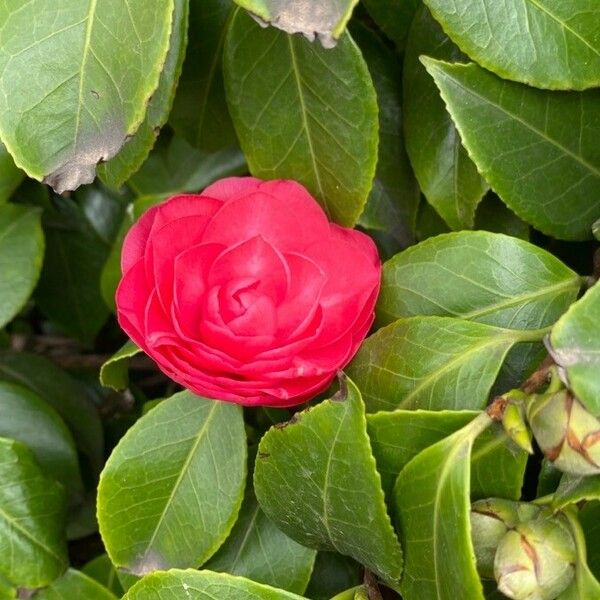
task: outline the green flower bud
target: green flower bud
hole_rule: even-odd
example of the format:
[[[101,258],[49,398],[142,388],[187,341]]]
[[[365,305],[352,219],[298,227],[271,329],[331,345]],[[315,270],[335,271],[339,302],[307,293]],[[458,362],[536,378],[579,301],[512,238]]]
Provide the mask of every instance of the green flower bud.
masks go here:
[[[494,562],[494,571],[499,590],[510,599],[517,600],[554,600],[569,586],[574,577],[576,556],[575,543],[567,522],[561,514],[557,516],[543,516],[528,522],[517,524],[515,528],[508,531],[499,543]]]
[[[494,579],[494,557],[499,543],[509,529],[513,528],[518,523],[534,518],[541,511],[540,507],[531,504],[492,498],[473,502],[471,512],[471,534],[477,562],[477,568],[480,575],[484,578]]]
[[[581,475],[589,475],[600,474],[600,421],[592,414],[566,389],[552,394],[545,394],[533,398],[527,408],[527,416],[534,435],[540,447],[549,460],[558,468],[565,472]]]
[[[533,455],[533,449],[531,443],[531,433],[526,424],[525,419],[524,401],[527,397],[524,393],[519,390],[513,390],[503,396],[507,401],[502,418],[502,424],[504,429],[507,434],[516,444],[529,453]]]

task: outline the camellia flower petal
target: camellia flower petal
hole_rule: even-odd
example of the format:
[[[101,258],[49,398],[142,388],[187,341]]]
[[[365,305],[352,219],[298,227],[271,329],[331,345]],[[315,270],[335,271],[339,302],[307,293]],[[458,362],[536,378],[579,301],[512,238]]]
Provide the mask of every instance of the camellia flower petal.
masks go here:
[[[117,313],[120,325],[169,377],[200,395],[246,405],[291,406],[304,402],[326,388],[339,370],[351,360],[373,322],[375,301],[380,287],[381,263],[372,239],[360,232],[330,223],[320,206],[300,184],[288,180],[263,181],[249,176],[220,180],[199,194],[178,195],[147,211],[129,231],[124,243],[121,263],[123,275],[116,294]]]

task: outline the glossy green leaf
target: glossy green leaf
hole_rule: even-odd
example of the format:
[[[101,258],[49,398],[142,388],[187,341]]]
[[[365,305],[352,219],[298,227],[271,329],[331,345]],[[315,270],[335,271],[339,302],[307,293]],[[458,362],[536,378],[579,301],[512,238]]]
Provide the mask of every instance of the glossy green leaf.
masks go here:
[[[359,224],[368,230],[378,240],[377,236],[391,236],[399,248],[404,248],[413,243],[416,218],[420,195],[405,149],[402,130],[401,97],[401,82],[396,56],[375,33],[365,26],[352,28],[352,33],[360,47],[369,69],[378,98],[379,112],[379,135],[378,162],[373,186],[363,213],[360,217]]]
[[[445,410],[480,409],[486,405],[491,387],[509,350],[518,342],[542,340],[545,330],[517,331],[453,318],[428,316],[400,319],[381,329],[367,339],[347,369],[348,375],[353,378],[362,391],[368,412],[375,412],[379,410],[412,409]]]
[[[169,144],[158,144],[140,170],[129,180],[128,185],[140,196],[166,196],[180,192],[192,192],[196,193],[218,179],[229,176],[242,174],[246,172],[245,158],[237,148],[230,148],[211,154],[203,153],[196,150],[181,138],[174,137]]]
[[[366,430],[364,407],[359,390],[351,381],[345,379],[340,397],[335,397],[296,415],[287,424],[276,426],[267,432],[260,442],[254,476],[255,491],[261,507],[279,528],[301,544],[317,549],[332,550],[350,556],[391,584],[397,584],[402,568],[401,549],[393,531],[385,506],[380,477],[376,470]]]
[[[98,490],[98,518],[103,541],[113,564],[137,575],[172,567],[199,566],[214,553],[228,535],[235,521],[243,496],[246,465],[246,441],[240,407],[229,403],[203,399],[188,392],[182,392],[161,403],[143,417],[127,432],[111,455],[102,474]]]
[[[421,451],[455,432],[469,423],[478,413],[471,411],[440,411],[432,412],[417,410],[397,410],[392,412],[381,411],[367,416],[367,427],[378,469],[386,496],[390,497],[397,477],[404,467]],[[516,447],[506,436],[500,426],[495,426],[488,429],[477,438],[472,456],[471,481],[471,499],[494,497],[518,499],[520,495],[527,458],[527,454]]]
[[[49,184],[59,193],[93,181],[97,163],[115,155],[143,121],[149,99],[157,88],[168,45],[174,0],[80,0],[37,0],[27,3],[5,3],[0,9],[0,29],[4,33],[0,56],[0,136],[20,167],[32,177]]]
[[[318,39],[325,48],[331,48],[339,41],[350,18],[354,7],[359,0],[330,0],[313,4],[309,6],[302,0],[234,0],[238,5],[244,8],[262,22],[278,28],[288,33],[301,33],[311,41]]]
[[[497,194],[521,218],[543,232],[559,239],[575,240],[590,238],[592,225],[600,216],[600,206],[594,197],[600,184],[600,148],[596,142],[600,135],[600,90],[565,93],[540,90],[502,79],[474,64],[451,64],[424,58],[424,64],[436,83],[472,160]]]
[[[500,234],[479,231],[453,233],[431,238],[395,256],[384,264],[382,287],[377,307],[378,323],[387,324],[399,318],[421,315],[451,316],[503,327],[518,329],[537,329],[553,324],[576,298],[581,284],[579,276],[551,254],[527,242]]]
[[[145,577],[138,583],[125,595],[123,600],[146,600],[150,598],[154,600],[181,600],[189,598],[196,600],[304,600],[301,596],[255,582],[244,578],[222,573],[215,573],[208,571],[182,570],[174,569],[167,572],[153,574]]]
[[[102,427],[98,411],[88,393],[82,385],[48,359],[41,355],[25,352],[1,351],[0,356],[0,379],[18,384],[32,391],[54,409],[69,427],[79,449],[87,456],[94,471],[99,472],[104,454],[104,444]]]
[[[334,596],[342,591],[357,585],[363,580],[363,570],[361,566],[353,560],[336,552],[319,551],[317,554],[313,569],[312,575],[305,593],[306,597],[312,600],[329,600]]]
[[[63,573],[67,566],[67,549],[64,535],[65,513],[65,496],[61,485],[45,476],[35,461],[30,450],[17,441],[0,438],[0,518],[0,575],[17,587],[35,588],[47,585]]]
[[[24,178],[25,174],[21,170],[16,167],[12,158],[4,146],[0,141],[0,204],[9,199],[12,194],[17,188]]]
[[[404,112],[404,122],[407,151],[420,186],[427,200],[436,210],[451,229],[473,228],[476,208],[488,188],[487,183],[482,179],[463,146],[460,137],[435,84],[419,60],[421,55],[452,61],[460,60],[465,57],[444,33],[424,5],[417,13],[413,22],[407,43],[403,70]]]
[[[29,447],[45,474],[59,481],[70,493],[72,504],[81,499],[83,488],[75,446],[72,436],[63,421],[53,408],[37,395],[23,386],[12,383],[0,382],[0,436],[17,440]]]
[[[585,503],[579,512],[578,517],[585,535],[587,550],[587,563],[595,576],[600,578],[600,502],[595,501]]]
[[[363,209],[372,185],[377,159],[377,137],[378,126],[376,94],[366,65],[358,48],[348,34],[344,34],[335,49],[327,50],[300,37],[289,35],[271,28],[263,30],[243,11],[238,11],[233,18],[225,46],[224,67],[227,98],[234,123],[252,174],[263,179],[282,178],[295,179],[307,187],[334,220],[348,226],[355,224]]]
[[[366,9],[379,28],[394,42],[398,50],[403,50],[405,45],[410,26],[414,16],[420,4],[419,0],[363,0]]]
[[[140,348],[136,346],[133,342],[127,341],[116,353],[103,364],[100,370],[100,382],[103,386],[111,388],[115,390],[123,390],[127,388],[129,380],[128,373],[128,369],[129,359],[141,352]]]
[[[234,146],[237,140],[231,119],[226,105],[222,69],[223,48],[228,24],[234,5],[230,0],[190,0],[190,36],[189,45],[172,111],[169,120],[176,133],[197,149],[208,152],[212,152]]]
[[[39,278],[44,254],[44,238],[40,222],[40,212],[38,208],[9,204],[0,205],[0,271],[2,275],[0,279],[0,328],[10,321],[24,306],[32,292]]]
[[[77,337],[87,344],[91,342],[107,319],[109,312],[102,299],[99,286],[100,273],[108,254],[108,247],[93,229],[78,206],[70,198],[62,197],[55,200],[56,207],[47,211],[44,215],[44,227],[46,238],[46,249],[42,273],[34,296],[39,307],[46,316],[57,323],[67,333]]]
[[[107,554],[103,554],[90,561],[82,568],[82,572],[96,581],[119,597],[123,595],[124,591],[118,579],[115,567],[111,562]]]
[[[303,594],[308,584],[315,559],[316,551],[301,545],[291,539],[275,526],[262,510],[258,504],[251,486],[249,486],[236,523],[229,537],[214,556],[202,568],[217,572],[223,572],[244,577],[254,581],[299,594]]]
[[[72,600],[76,599],[95,600],[116,600],[118,597],[109,590],[87,575],[79,571],[70,568],[63,576],[56,580],[49,586],[37,592],[35,595],[36,600]]]
[[[600,85],[600,14],[595,0],[508,0],[501,4],[491,0],[464,0],[458,5],[451,0],[424,0],[426,4],[451,38],[473,59],[486,68],[505,78],[523,82],[538,87],[554,89],[583,89]]]
[[[400,589],[404,600],[455,600],[462,597],[471,600],[483,600],[483,592],[476,568],[470,530],[470,457],[475,439],[491,424],[490,418],[484,412],[462,429],[421,452],[403,469],[397,480],[394,491],[397,525],[402,538],[405,555],[405,571]]]
[[[429,239],[392,258],[384,266],[382,288],[377,307],[378,322],[385,325],[398,318],[416,315],[434,315],[458,317],[513,329],[533,329],[549,326],[559,318],[576,298],[581,281],[578,275],[549,253],[529,243],[502,235],[485,232],[460,232]],[[501,373],[500,392],[520,384],[545,356],[541,343],[533,344],[520,344],[511,350]]]
[[[163,65],[158,87],[150,99],[144,120],[132,138],[128,140],[118,154],[106,163],[99,165],[98,174],[105,183],[112,187],[119,187],[128,180],[130,176],[138,170],[146,159],[155,143],[161,128],[167,121],[173,102],[186,51],[188,26],[189,0],[173,0],[174,6],[169,46],[165,61]]]
[[[575,504],[583,501],[600,500],[600,475],[592,476],[582,476],[565,473],[562,476],[553,498],[552,503],[555,509],[561,509],[570,504]]]
[[[577,552],[577,561],[575,565],[575,576],[574,580],[567,590],[558,597],[558,600],[589,600],[593,598],[600,598],[600,583],[594,576],[587,563],[586,541],[582,527],[574,511],[569,510],[565,512],[570,524],[575,540]]]
[[[593,414],[600,415],[600,378],[598,374],[600,370],[600,284],[595,284],[579,301],[575,303],[553,328],[550,340],[554,360],[565,371],[569,386],[575,394],[587,407]]]

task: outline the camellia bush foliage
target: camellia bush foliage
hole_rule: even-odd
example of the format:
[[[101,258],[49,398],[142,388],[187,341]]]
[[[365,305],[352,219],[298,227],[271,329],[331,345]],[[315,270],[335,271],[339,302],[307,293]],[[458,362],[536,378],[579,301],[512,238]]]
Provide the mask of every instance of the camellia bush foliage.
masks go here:
[[[600,600],[600,123],[600,2],[592,0],[3,0],[0,8],[0,599],[71,600],[390,600]]]

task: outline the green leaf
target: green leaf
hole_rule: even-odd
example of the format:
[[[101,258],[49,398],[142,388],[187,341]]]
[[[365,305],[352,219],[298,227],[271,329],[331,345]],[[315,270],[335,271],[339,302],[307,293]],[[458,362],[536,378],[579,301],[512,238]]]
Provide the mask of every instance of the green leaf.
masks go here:
[[[362,391],[368,412],[376,412],[380,410],[411,409],[445,410],[480,409],[486,405],[491,387],[509,350],[520,341],[541,341],[546,330],[526,331],[511,330],[453,318],[428,316],[400,319],[381,329],[367,339],[347,369],[347,374],[356,381]]]
[[[400,473],[394,491],[397,524],[402,536],[405,555],[405,571],[400,589],[404,600],[454,600],[459,597],[471,600],[483,600],[483,593],[476,567],[470,531],[470,458],[475,438],[491,424],[490,419],[484,412],[462,429],[418,454]]]
[[[93,181],[97,163],[115,155],[143,121],[149,99],[157,88],[168,45],[173,11],[173,0],[129,0],[125,2],[110,0],[90,0],[74,3],[70,0],[39,0],[28,3],[4,4],[0,9],[0,26],[4,40],[0,57],[0,136],[16,162],[29,176],[49,184],[59,193]]]
[[[378,322],[385,325],[399,318],[420,315],[452,316],[518,330],[538,329],[551,325],[562,315],[576,298],[581,281],[578,275],[549,253],[529,243],[499,234],[484,232],[461,232],[431,238],[394,257],[384,265],[382,288],[377,307]],[[509,353],[501,378],[504,391],[519,384],[544,357],[545,351],[540,343],[532,344],[520,344]]]
[[[245,158],[237,148],[229,148],[213,154],[208,154],[197,151],[181,138],[176,137],[167,145],[159,142],[142,167],[129,181],[128,185],[140,196],[166,196],[181,192],[191,192],[196,193],[218,179],[232,175],[239,175],[246,172]]]
[[[423,315],[451,316],[496,326],[518,329],[537,329],[553,324],[576,298],[581,284],[579,276],[551,254],[527,242],[500,234],[479,231],[450,233],[429,239],[395,256],[384,264],[382,287],[377,307],[377,316],[379,324],[388,324],[399,318]]]
[[[472,160],[497,194],[521,218],[543,232],[559,239],[574,240],[590,238],[592,225],[600,216],[600,206],[594,197],[600,183],[600,149],[595,141],[600,137],[600,91],[562,93],[540,90],[502,79],[474,64],[450,64],[423,57],[424,64],[436,83]]]
[[[7,201],[23,180],[25,175],[21,170],[16,167],[12,158],[4,146],[0,141],[0,204]]]
[[[157,573],[145,577],[138,583],[125,595],[123,600],[146,600],[150,597],[154,600],[181,600],[189,598],[196,600],[305,600],[300,596],[246,579],[222,573],[213,573],[209,571],[180,570],[174,569],[167,572]]]
[[[30,588],[44,587],[62,574],[67,567],[67,549],[64,535],[65,515],[65,499],[62,486],[44,475],[34,460],[32,453],[19,442],[0,438],[0,518],[0,575],[16,586]]]
[[[169,121],[176,133],[197,149],[209,152],[220,150],[236,145],[237,139],[226,104],[222,70],[222,59],[224,42],[228,24],[234,6],[230,0],[191,0],[190,9],[190,39],[186,57]]]
[[[559,484],[554,494],[552,504],[555,509],[559,510],[570,504],[575,504],[583,501],[600,500],[600,475],[592,476],[581,476],[564,473],[561,478]]]
[[[70,568],[63,576],[56,580],[48,587],[47,587],[35,593],[35,600],[73,600],[77,598],[88,600],[116,600],[117,596],[84,573]]]
[[[588,566],[587,561],[586,542],[581,525],[574,511],[568,510],[564,513],[569,521],[576,542],[577,556],[577,561],[575,565],[575,579],[568,589],[559,596],[557,600],[588,600],[594,598],[600,598],[600,582],[596,579]]]
[[[40,397],[24,387],[13,383],[0,382],[0,413],[3,417],[0,421],[0,436],[17,440],[30,448],[45,473],[57,480],[68,490],[72,505],[81,500],[83,488],[74,441],[64,422],[52,407],[44,402]]]
[[[414,16],[420,4],[419,0],[363,0],[363,3],[369,14],[378,26],[395,44],[398,50],[403,50],[405,45],[410,26]]]
[[[494,424],[477,437],[474,445],[471,458],[471,500],[483,499],[491,497],[497,497],[515,500],[520,500],[528,458],[528,453],[519,447],[509,438],[500,424]]]
[[[202,567],[208,570],[246,577],[251,580],[302,595],[307,587],[315,559],[316,552],[295,542],[278,529],[260,508],[255,497],[252,486],[248,486],[238,519],[229,537],[219,551]]]
[[[91,343],[106,320],[109,314],[100,294],[99,281],[101,271],[108,254],[108,247],[92,228],[80,209],[70,198],[60,197],[55,200],[56,208],[47,211],[44,215],[44,226],[46,238],[46,249],[43,268],[39,283],[36,289],[35,298],[39,307],[46,316],[57,323],[67,333],[77,337],[85,343]]]
[[[370,231],[377,238],[377,234],[391,236],[399,248],[404,248],[414,242],[414,231],[420,194],[405,151],[402,130],[401,97],[401,81],[395,54],[383,42],[376,34],[366,27],[356,26],[352,31],[367,63],[378,98],[379,114],[379,156],[373,186],[363,213],[360,217],[359,224]]]
[[[351,587],[358,585],[363,580],[362,569],[358,563],[347,557],[334,552],[321,551],[317,553],[313,569],[312,575],[305,593],[306,597],[312,600],[329,600],[335,595]]]
[[[10,321],[23,307],[29,298],[39,278],[44,254],[44,238],[40,221],[41,214],[38,208],[11,204],[0,205],[0,271],[2,275],[0,279],[0,328]]]
[[[150,100],[144,121],[132,138],[128,140],[118,154],[108,162],[99,166],[98,174],[105,183],[112,187],[118,187],[125,183],[133,173],[137,172],[148,156],[157,139],[160,129],[166,122],[174,100],[177,84],[182,68],[187,42],[189,0],[174,0],[174,7],[172,29],[170,36],[169,48],[162,70],[158,87]]]
[[[0,356],[0,379],[18,384],[29,389],[42,399],[55,410],[69,427],[78,446],[87,457],[95,473],[99,472],[104,456],[104,444],[102,426],[97,409],[83,386],[48,359],[38,354],[23,352],[1,351]]]
[[[539,473],[536,494],[537,498],[553,494],[557,489],[563,474],[551,461],[544,457],[541,464],[541,468]]]
[[[530,237],[530,226],[521,219],[503,203],[495,193],[488,193],[477,207],[475,218],[475,229],[498,233],[501,233],[527,241]]]
[[[227,98],[232,118],[252,174],[263,179],[282,178],[295,179],[307,187],[322,204],[329,216],[341,224],[349,226],[354,225],[362,212],[372,185],[377,159],[377,134],[378,126],[376,94],[366,65],[358,48],[348,34],[344,34],[335,49],[327,50],[300,37],[289,35],[271,28],[263,30],[246,14],[239,10],[233,17],[225,47],[224,67]],[[306,11],[310,15],[320,11]]]
[[[600,285],[596,283],[579,301],[572,305],[568,311],[558,322],[553,329],[550,339],[552,358],[565,371],[569,386],[575,394],[587,407],[593,414],[600,415],[600,379],[598,375],[600,368]]]
[[[141,352],[140,348],[136,346],[133,342],[127,341],[118,351],[101,366],[99,378],[101,385],[117,390],[123,390],[127,388],[129,383],[128,370],[129,359]]]
[[[578,517],[585,535],[587,546],[587,563],[595,576],[600,578],[600,502],[594,501],[585,504],[579,512]]]
[[[96,581],[119,597],[123,595],[124,591],[119,581],[115,567],[111,562],[107,554],[103,554],[90,561],[82,568],[82,572]]]
[[[468,55],[484,67],[507,79],[512,79],[538,87],[554,89],[583,89],[600,85],[600,40],[597,34],[600,27],[600,17],[595,0],[564,0],[560,3],[553,0],[508,0],[500,6],[493,0],[463,0],[458,8],[452,0],[424,0],[426,4],[451,38]]]
[[[286,424],[275,427],[268,431],[260,442],[254,477],[255,492],[262,508],[281,530],[303,545],[322,550],[333,550],[352,557],[393,586],[397,584],[402,568],[401,548],[391,526],[385,507],[384,496],[367,435],[364,408],[359,390],[350,380],[344,379],[341,395],[297,414]]]
[[[134,221],[129,209],[125,214],[116,237],[111,247],[109,254],[103,267],[100,277],[100,288],[102,297],[106,305],[111,311],[116,312],[115,296],[117,288],[121,278],[121,254],[123,242],[126,235]]]
[[[246,9],[262,22],[278,28],[288,33],[301,33],[310,41],[318,39],[325,48],[332,48],[339,41],[352,14],[353,9],[359,0],[331,0],[309,6],[302,0],[234,0],[238,5]]]
[[[460,137],[435,84],[419,60],[422,54],[445,60],[460,60],[465,57],[445,34],[426,8],[422,6],[415,16],[408,38],[403,69],[404,111],[404,121],[407,150],[419,184],[427,200],[452,229],[473,228],[475,211],[488,187],[462,145]]]
[[[242,501],[246,467],[246,441],[240,407],[229,403],[204,399],[187,392],[182,392],[164,401],[136,422],[119,443],[107,462],[98,487],[98,518],[103,541],[113,564],[135,575],[140,575],[172,567],[198,567],[214,553],[230,532]]]
[[[432,412],[417,410],[398,410],[367,415],[367,427],[378,469],[381,475],[383,487],[387,497],[391,496],[392,490],[399,473],[418,453],[468,424],[478,413],[471,411],[440,411]],[[500,497],[518,499],[520,495],[527,458],[527,454],[519,450],[506,436],[500,426],[489,428],[476,439],[472,457],[471,482],[471,498]]]

